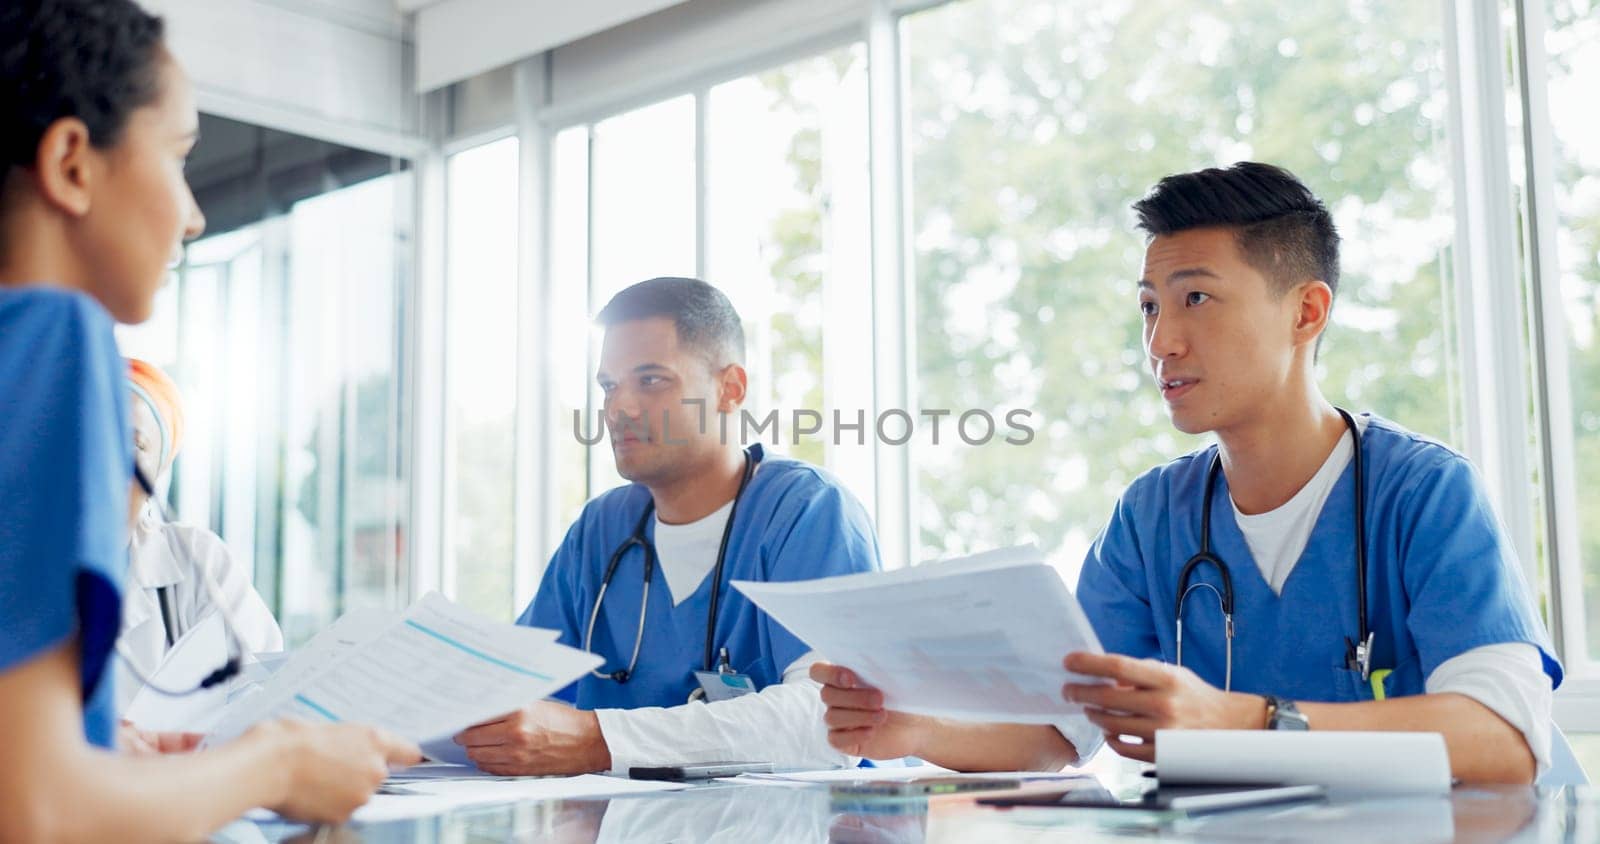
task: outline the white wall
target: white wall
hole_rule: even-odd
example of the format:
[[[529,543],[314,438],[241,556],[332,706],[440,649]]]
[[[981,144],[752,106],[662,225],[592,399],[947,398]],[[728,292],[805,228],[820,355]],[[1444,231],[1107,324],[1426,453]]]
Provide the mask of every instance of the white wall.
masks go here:
[[[423,4],[416,13],[417,51],[417,92],[429,91],[684,2],[684,0],[605,0],[601,2],[579,2],[575,0],[442,0]]]
[[[201,110],[247,122],[396,155],[413,155],[422,148],[417,127],[417,102],[408,83],[411,63],[404,19],[389,0],[144,0],[148,8],[167,17],[170,46],[196,82]]]
[[[554,49],[548,118],[557,122],[638,105],[711,74],[735,75],[779,63],[791,53],[810,54],[820,41],[836,37],[843,30],[863,39],[870,0],[693,0],[642,20],[635,21]]]

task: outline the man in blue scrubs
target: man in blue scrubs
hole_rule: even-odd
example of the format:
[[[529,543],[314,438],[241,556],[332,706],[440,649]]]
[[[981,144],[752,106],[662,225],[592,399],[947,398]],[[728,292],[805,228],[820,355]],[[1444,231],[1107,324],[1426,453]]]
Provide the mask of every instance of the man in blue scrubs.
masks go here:
[[[835,748],[876,758],[913,754],[958,768],[1057,767],[1090,756],[1104,741],[1124,756],[1152,761],[1158,729],[1422,730],[1443,733],[1456,777],[1467,782],[1527,782],[1549,763],[1552,691],[1562,678],[1515,558],[1472,466],[1458,452],[1375,415],[1347,415],[1324,399],[1316,381],[1315,357],[1339,281],[1338,236],[1325,205],[1291,174],[1266,164],[1244,164],[1168,177],[1134,207],[1149,239],[1138,290],[1148,364],[1178,430],[1215,434],[1218,443],[1149,471],[1126,490],[1087,557],[1076,593],[1109,654],[1069,654],[1066,669],[1110,684],[1068,683],[1062,694],[1085,707],[1085,717],[1050,728],[942,721],[883,711],[881,695],[843,667],[816,664]],[[1202,514],[1210,488],[1209,559],[1189,565],[1202,548]],[[1358,588],[1358,543],[1366,558],[1364,588]]]
[[[742,323],[726,296],[710,285],[694,279],[657,278],[634,285],[615,296],[597,317],[606,330],[597,379],[604,393],[605,422],[619,474],[631,482],[591,500],[551,560],[535,598],[518,623],[560,631],[560,642],[604,656],[604,666],[557,695],[561,702],[541,701],[498,721],[466,730],[455,739],[485,772],[522,775],[619,770],[634,766],[724,761],[767,761],[798,767],[834,767],[846,762],[827,742],[817,684],[806,676],[813,658],[805,645],[728,585],[733,580],[803,580],[873,570],[880,564],[876,540],[864,509],[836,479],[818,467],[741,445],[747,382]]]

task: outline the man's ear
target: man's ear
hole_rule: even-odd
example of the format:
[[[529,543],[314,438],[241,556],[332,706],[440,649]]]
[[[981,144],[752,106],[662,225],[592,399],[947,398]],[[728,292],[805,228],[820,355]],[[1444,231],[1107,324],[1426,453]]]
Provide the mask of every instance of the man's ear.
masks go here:
[[[721,413],[730,413],[742,406],[747,396],[748,378],[746,370],[739,364],[729,364],[722,370],[719,376],[718,406],[717,411]]]
[[[36,150],[34,174],[39,192],[46,203],[76,217],[82,217],[90,211],[91,190],[98,161],[87,126],[78,118],[68,117],[56,120],[46,130]]]
[[[1295,299],[1297,303],[1293,332],[1296,345],[1314,345],[1326,328],[1331,315],[1332,295],[1331,287],[1323,281],[1317,280],[1303,283],[1289,295]]]

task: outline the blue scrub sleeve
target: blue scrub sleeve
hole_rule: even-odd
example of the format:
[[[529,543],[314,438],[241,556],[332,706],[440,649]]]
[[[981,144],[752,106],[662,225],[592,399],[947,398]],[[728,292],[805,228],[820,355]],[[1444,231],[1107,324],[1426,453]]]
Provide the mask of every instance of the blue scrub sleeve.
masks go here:
[[[583,629],[587,616],[580,621],[578,604],[582,596],[578,584],[583,557],[582,550],[582,530],[586,520],[581,516],[568,531],[563,541],[547,565],[536,595],[517,620],[517,624],[560,631],[557,642],[575,648],[583,648]],[[575,705],[578,684],[575,682],[555,693],[550,697]]]
[[[1505,540],[1480,478],[1468,461],[1452,452],[1423,469],[1400,498],[1399,550],[1406,593],[1411,603],[1406,622],[1421,660],[1422,676],[1428,677],[1440,664],[1473,648],[1498,643],[1525,642],[1539,647],[1546,672],[1555,687],[1560,685],[1563,670],[1553,656],[1515,554]]]
[[[775,518],[770,522],[764,578],[769,582],[800,581],[880,570],[881,556],[875,533],[864,509],[844,488],[834,483],[824,483],[790,509],[788,515]],[[769,655],[777,672],[781,672],[809,651],[810,647],[763,611],[758,609],[765,653]]]
[[[0,671],[6,671],[62,644],[78,631],[85,695],[96,689],[118,627],[118,588],[126,566],[125,534],[131,474],[131,444],[124,415],[122,361],[115,348],[109,317],[79,295],[40,293],[0,306],[0,471]]]
[[[1090,548],[1081,571],[1075,595],[1106,651],[1138,658],[1157,658],[1161,656],[1159,643],[1153,620],[1159,616],[1151,607],[1146,585],[1142,555],[1134,531],[1133,506],[1128,500],[1137,487],[1130,489],[1116,504],[1111,517]]]

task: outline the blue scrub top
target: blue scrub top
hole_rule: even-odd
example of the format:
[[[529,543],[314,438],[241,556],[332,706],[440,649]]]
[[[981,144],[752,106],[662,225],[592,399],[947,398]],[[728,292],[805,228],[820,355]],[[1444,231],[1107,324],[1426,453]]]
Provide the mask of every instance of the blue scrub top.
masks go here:
[[[1518,564],[1470,462],[1448,447],[1371,415],[1360,446],[1365,460],[1369,627],[1375,634],[1373,672],[1392,670],[1382,681],[1385,697],[1422,694],[1426,677],[1444,662],[1478,646],[1521,641],[1538,647],[1553,687],[1563,679]],[[1352,462],[1336,482],[1279,597],[1263,579],[1235,519],[1224,476],[1219,479],[1212,512],[1212,551],[1228,564],[1235,593],[1234,690],[1317,702],[1350,702],[1375,699],[1374,688],[1345,666],[1346,640],[1358,637]],[[1205,481],[1216,447],[1211,446],[1145,473],[1129,487],[1089,552],[1076,593],[1107,652],[1174,662],[1176,589],[1182,567],[1199,548],[1200,513]],[[1219,689],[1224,681],[1225,645],[1220,605],[1209,590],[1201,590],[1185,603],[1184,665]],[[1214,568],[1201,565],[1190,579],[1222,588]]]
[[[758,690],[782,681],[783,671],[810,648],[746,599],[729,581],[797,581],[876,570],[881,564],[876,538],[863,507],[832,475],[817,467],[781,456],[765,455],[759,444],[751,447],[759,465],[737,506],[726,555],[726,568],[715,626],[715,648],[727,648],[734,670],[752,677]],[[634,674],[626,684],[587,675],[554,696],[582,709],[668,707],[683,704],[698,685],[691,672],[703,669],[705,633],[713,578],[708,574],[692,595],[675,606],[658,561],[649,592],[643,641]],[[558,630],[561,643],[580,649],[605,568],[616,549],[630,537],[651,497],[647,489],[637,483],[608,491],[588,504],[549,563],[535,598],[517,623]],[[607,591],[593,637],[592,650],[606,660],[601,670],[609,672],[628,667],[639,619],[644,559],[643,551],[634,547],[623,557]],[[654,517],[646,525],[645,536],[653,543]]]
[[[47,288],[0,288],[0,672],[7,671],[78,638],[85,736],[94,745],[113,747],[116,724],[111,672],[105,670],[120,628],[120,590],[127,564],[126,527],[133,460],[124,363],[116,348],[111,317],[96,301],[84,294]]]

